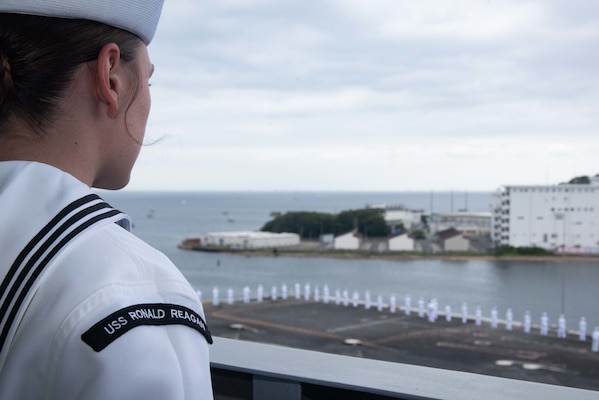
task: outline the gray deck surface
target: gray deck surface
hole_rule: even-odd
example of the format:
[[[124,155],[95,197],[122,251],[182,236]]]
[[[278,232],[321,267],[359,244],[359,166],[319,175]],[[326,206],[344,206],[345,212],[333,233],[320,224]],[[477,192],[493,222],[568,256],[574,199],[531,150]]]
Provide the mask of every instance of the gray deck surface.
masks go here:
[[[540,336],[538,328],[533,327],[531,334],[524,333],[521,326],[514,326],[513,331],[507,331],[502,323],[494,330],[486,320],[481,326],[476,326],[472,320],[464,325],[458,317],[449,322],[442,316],[432,323],[413,312],[407,317],[402,310],[391,314],[388,309],[380,312],[374,307],[366,311],[362,304],[358,307],[319,303],[295,299],[272,301],[213,305],[209,303],[204,304],[209,330],[216,336],[358,357],[489,375],[494,376],[594,390],[599,390],[599,353],[591,352],[591,338],[582,343],[575,334],[569,334],[566,339],[558,338],[555,329],[551,329],[548,336]]]

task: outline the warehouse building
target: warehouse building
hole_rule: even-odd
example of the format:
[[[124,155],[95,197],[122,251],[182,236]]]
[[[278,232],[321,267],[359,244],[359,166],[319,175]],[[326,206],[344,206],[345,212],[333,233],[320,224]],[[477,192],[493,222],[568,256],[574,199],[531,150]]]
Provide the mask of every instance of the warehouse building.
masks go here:
[[[220,247],[232,249],[245,249],[274,248],[296,246],[300,244],[300,238],[298,234],[292,233],[279,233],[256,231],[232,231],[230,232],[217,232],[207,233],[203,239],[203,246],[212,247]]]

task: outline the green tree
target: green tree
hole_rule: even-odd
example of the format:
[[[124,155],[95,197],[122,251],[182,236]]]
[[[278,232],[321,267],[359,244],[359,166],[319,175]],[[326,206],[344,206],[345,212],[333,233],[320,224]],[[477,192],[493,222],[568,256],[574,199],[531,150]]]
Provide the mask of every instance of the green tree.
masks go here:
[[[418,240],[427,238],[426,237],[426,235],[424,231],[422,230],[416,230],[412,232],[412,237]]]
[[[334,217],[333,214],[313,212],[288,212],[266,223],[260,230],[279,233],[284,232],[296,233],[305,239],[317,239],[322,234],[333,232],[333,221]]]
[[[574,178],[573,178],[567,183],[572,184],[590,184],[590,178],[587,176],[579,176]]]
[[[373,237],[382,236],[387,236],[390,230],[385,221],[381,212],[373,209],[364,209],[360,210],[355,210],[345,211],[335,215],[326,213],[310,212],[289,212],[279,216],[268,222],[260,229],[261,231],[278,232],[289,232],[298,234],[305,239],[316,239],[322,234],[331,233],[338,235],[356,229],[365,236]]]
[[[354,210],[344,211],[338,214],[335,220],[334,233],[336,235],[356,229],[363,235],[371,237],[383,237],[389,235],[390,229],[384,219],[383,215],[379,210],[371,209],[361,209],[359,210]]]

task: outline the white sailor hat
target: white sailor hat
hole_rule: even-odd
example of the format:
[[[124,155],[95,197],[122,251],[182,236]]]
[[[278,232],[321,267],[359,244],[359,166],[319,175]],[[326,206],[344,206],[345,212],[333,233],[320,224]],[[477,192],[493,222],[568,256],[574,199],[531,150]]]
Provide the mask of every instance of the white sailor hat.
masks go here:
[[[0,0],[0,13],[12,13],[73,19],[85,19],[99,22],[131,32],[137,35],[147,44],[152,40],[159,20],[164,0]]]

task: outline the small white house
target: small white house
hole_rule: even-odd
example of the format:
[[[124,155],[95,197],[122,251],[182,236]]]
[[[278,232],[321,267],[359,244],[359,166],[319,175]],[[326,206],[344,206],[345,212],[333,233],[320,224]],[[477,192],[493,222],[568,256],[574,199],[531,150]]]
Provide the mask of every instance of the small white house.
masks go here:
[[[436,233],[439,239],[441,247],[443,251],[450,252],[469,251],[470,247],[470,242],[468,238],[464,236],[463,232],[459,231],[454,228],[450,228]]]
[[[414,239],[405,232],[400,232],[402,233],[397,233],[389,236],[388,241],[388,251],[414,251]]]
[[[358,250],[360,248],[362,237],[357,231],[358,230],[354,230],[335,237],[333,245],[334,249],[354,250]]]

